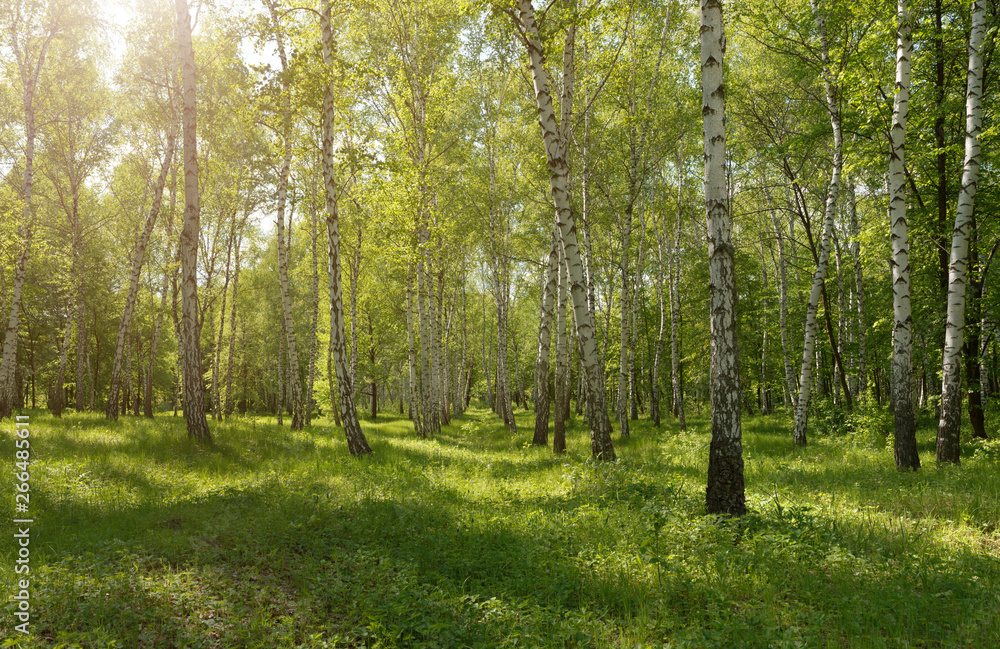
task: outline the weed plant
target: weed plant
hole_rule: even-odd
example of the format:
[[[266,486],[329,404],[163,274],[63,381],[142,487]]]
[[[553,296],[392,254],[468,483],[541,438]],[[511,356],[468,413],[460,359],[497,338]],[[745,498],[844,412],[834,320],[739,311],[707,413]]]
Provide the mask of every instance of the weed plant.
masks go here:
[[[489,411],[473,408],[432,439],[416,439],[409,421],[389,415],[364,425],[375,454],[359,461],[349,457],[341,432],[325,421],[296,433],[259,417],[212,424],[215,443],[205,446],[187,440],[182,419],[163,415],[154,420],[124,416],[116,424],[94,414],[32,415],[31,636],[17,634],[9,598],[0,621],[0,647],[168,648],[653,647],[1000,647],[1000,441],[967,441],[961,467],[934,467],[934,422],[922,421],[918,436],[923,469],[905,474],[894,469],[885,413],[870,409],[818,428],[805,449],[792,446],[789,421],[781,414],[744,419],[744,450],[749,514],[736,521],[704,515],[704,487],[709,439],[707,416],[690,418],[686,433],[669,420],[658,430],[645,419],[633,423],[631,439],[616,442],[618,462],[591,462],[587,429],[579,419],[569,425],[567,455],[529,444],[534,413],[519,411],[516,438]],[[0,588],[14,594],[14,547],[9,533],[0,546]],[[13,435],[5,424],[0,445],[13,467]],[[12,497],[3,499],[0,517],[15,519]]]

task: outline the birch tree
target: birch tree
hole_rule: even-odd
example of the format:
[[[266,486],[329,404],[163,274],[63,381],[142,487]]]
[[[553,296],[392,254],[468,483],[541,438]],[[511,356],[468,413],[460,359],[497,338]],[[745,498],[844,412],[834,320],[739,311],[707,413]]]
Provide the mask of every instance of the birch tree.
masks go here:
[[[912,348],[912,330],[909,243],[906,202],[905,144],[910,87],[910,59],[912,52],[912,23],[907,0],[898,0],[897,13],[896,88],[894,99],[892,123],[889,134],[889,177],[890,191],[889,214],[891,226],[893,301],[893,357],[892,364],[893,400],[895,424],[895,459],[897,468],[917,470],[920,465],[916,444],[916,425],[911,386]]]
[[[829,261],[830,248],[843,165],[843,141],[840,110],[837,95],[838,89],[835,83],[830,65],[829,45],[827,35],[825,9],[820,7],[817,0],[811,0],[812,11],[819,34],[822,71],[826,102],[833,133],[834,145],[832,171],[827,192],[824,223],[812,285],[807,306],[802,360],[800,372],[799,389],[793,434],[793,440],[796,445],[807,444],[806,429],[814,378],[813,365],[817,331],[817,315],[820,299],[823,294]]]
[[[705,195],[709,264],[712,409],[712,437],[709,454],[706,506],[708,513],[741,517],[745,512],[745,502],[741,431],[739,355],[737,340],[735,265],[726,181],[725,87],[723,69],[725,42],[722,0],[701,0],[701,64],[703,132],[705,160]]]
[[[937,435],[936,456],[938,462],[960,463],[960,427],[962,400],[961,385],[961,357],[964,338],[968,251],[970,232],[978,187],[981,158],[979,141],[982,125],[983,60],[982,52],[986,29],[988,0],[975,0],[972,6],[972,27],[968,47],[969,57],[966,102],[965,158],[951,246],[948,280],[947,317],[943,357],[941,411]]]
[[[19,76],[22,112],[24,121],[24,167],[22,177],[22,216],[18,227],[19,251],[16,258],[8,317],[0,360],[0,419],[11,415],[15,393],[14,379],[22,294],[27,271],[27,265],[34,232],[34,214],[33,207],[35,148],[38,127],[36,123],[36,101],[41,73],[51,44],[60,31],[63,6],[53,3],[40,13],[36,13],[38,7],[16,0],[5,7],[4,14],[7,42],[14,56]]]
[[[334,154],[336,135],[335,123],[336,109],[334,101],[335,85],[331,77],[326,85],[323,102],[322,150],[322,163],[326,203],[326,222],[328,253],[328,282],[330,305],[330,346],[339,394],[338,405],[343,424],[349,452],[356,457],[371,454],[372,450],[361,428],[353,397],[353,389],[350,381],[344,322],[343,292],[341,278],[340,242],[338,203],[339,193],[336,181]],[[321,0],[320,14],[323,62],[328,75],[332,75],[332,50],[333,32],[330,0]]]
[[[528,53],[539,120],[544,143],[552,197],[555,210],[555,223],[562,251],[565,255],[576,321],[576,338],[581,351],[581,368],[586,374],[587,393],[592,454],[596,459],[613,460],[615,455],[611,438],[611,424],[605,407],[604,378],[597,347],[593,314],[588,305],[586,284],[568,190],[570,110],[573,86],[573,27],[568,31],[563,63],[563,120],[561,128],[554,111],[534,9],[530,0],[516,0],[514,7],[509,10]]]
[[[185,192],[185,209],[180,241],[182,311],[180,344],[183,369],[183,407],[189,437],[205,441],[211,440],[205,409],[203,392],[202,359],[199,337],[197,274],[197,259],[200,225],[200,190],[198,181],[196,84],[195,65],[187,0],[176,0],[178,50],[182,73],[182,113]]]
[[[146,250],[161,209],[163,194],[173,160],[176,136],[176,129],[172,121],[167,134],[165,150],[159,174],[154,187],[152,204],[133,252],[129,289],[118,330],[107,404],[105,414],[108,419],[117,420],[119,415],[119,394],[123,362],[123,355],[126,339],[129,334],[139,289],[140,276],[146,255]]]

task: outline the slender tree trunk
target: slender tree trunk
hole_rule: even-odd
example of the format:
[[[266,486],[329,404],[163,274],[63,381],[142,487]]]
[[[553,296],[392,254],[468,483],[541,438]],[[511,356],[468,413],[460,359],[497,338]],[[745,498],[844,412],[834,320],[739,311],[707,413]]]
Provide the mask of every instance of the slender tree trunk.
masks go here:
[[[745,503],[741,432],[739,357],[737,339],[735,272],[725,168],[726,150],[723,60],[725,43],[722,0],[701,0],[701,42],[703,117],[703,133],[705,157],[705,193],[709,255],[712,411],[712,439],[710,448],[706,505],[708,513],[741,517],[745,512]]]
[[[559,271],[556,233],[553,232],[552,245],[547,258],[547,267],[543,274],[543,282],[541,287],[542,299],[541,303],[538,345],[535,368],[535,409],[536,417],[533,444],[540,445],[548,445],[548,425],[550,410],[549,390],[548,386],[552,314],[553,306],[558,288]]]
[[[360,271],[362,238],[362,230],[359,222],[357,230],[357,240],[349,266],[350,298],[351,330],[351,345],[350,372],[351,384],[354,388],[354,397],[357,398],[357,377],[358,355],[357,332],[357,290]]]
[[[963,355],[965,366],[969,417],[973,438],[988,439],[985,429],[985,420],[982,400],[980,358],[981,340],[981,310],[984,280],[989,265],[979,266],[978,241],[978,229],[974,213],[971,226],[972,234],[970,242],[969,265],[978,276],[972,283],[972,292],[967,305],[967,329],[963,346]],[[994,248],[1000,245],[999,239]]]
[[[283,314],[283,329],[286,341],[288,368],[288,385],[292,411],[291,430],[302,430],[305,423],[301,376],[289,284],[289,250],[286,246],[284,234],[285,226],[285,212],[292,154],[292,115],[290,82],[287,75],[288,64],[284,46],[283,34],[276,7],[269,0],[268,5],[271,14],[279,59],[281,63],[282,83],[281,95],[283,160],[279,176],[276,209],[279,287]],[[289,247],[291,236],[289,230]]]
[[[654,230],[657,243],[658,263],[657,272],[658,272],[656,285],[659,310],[659,327],[655,347],[651,381],[650,410],[654,426],[660,427],[659,368],[666,321],[666,313],[663,291],[664,278],[663,239],[667,233],[661,233],[654,220]],[[669,280],[672,284],[672,260],[671,269]]]
[[[421,409],[421,401],[418,388],[418,374],[414,331],[416,324],[413,317],[413,278],[414,268],[412,263],[408,266],[407,277],[406,304],[407,338],[408,348],[409,392],[410,409],[415,431],[420,436],[426,438],[427,433],[424,427]]]
[[[825,15],[820,9],[816,0],[810,0],[820,38],[827,106],[834,136],[833,166],[827,195],[824,224],[817,263],[806,313],[805,331],[798,397],[793,436],[794,444],[805,445],[807,441],[806,432],[813,381],[812,361],[815,351],[818,306],[823,292],[829,261],[829,255],[842,169],[842,150],[843,142],[839,107],[830,67]]]
[[[232,414],[234,407],[232,399],[232,389],[233,369],[236,347],[237,302],[238,298],[238,282],[240,274],[240,258],[242,238],[242,228],[235,244],[235,253],[232,298],[232,311],[230,321],[230,335],[227,359],[226,385],[225,408],[224,412],[226,419]]]
[[[236,235],[235,213],[232,215],[233,221],[228,243],[220,312],[220,320],[218,336],[214,344],[212,374],[212,395],[213,417],[216,421],[222,419],[223,411],[222,394],[219,375],[221,362],[226,320],[226,308],[228,292],[231,276],[232,249]]]
[[[312,285],[311,284],[312,310],[310,333],[310,345],[308,375],[305,402],[305,425],[310,425],[314,408],[314,387],[318,350],[319,300],[318,244],[317,212],[315,190],[315,184],[311,184],[310,225]]]
[[[516,7],[528,50],[539,120],[544,142],[560,245],[566,258],[577,326],[577,339],[582,351],[581,358],[582,369],[587,374],[587,397],[592,406],[589,419],[592,455],[597,459],[610,460],[615,458],[611,435],[612,431],[605,404],[603,371],[597,349],[593,314],[588,305],[586,284],[567,185],[568,171],[568,130],[570,125],[565,118],[569,111],[564,111],[563,131],[561,131],[553,109],[543,54],[531,0],[516,0]],[[563,106],[571,106],[572,88],[572,46],[574,31],[571,25],[564,51]]]
[[[938,462],[960,463],[960,426],[962,401],[961,386],[961,353],[964,335],[968,247],[980,172],[980,135],[982,120],[983,65],[982,50],[986,28],[987,0],[977,0],[973,3],[972,26],[969,46],[968,86],[966,108],[965,160],[956,216],[952,237],[948,282],[947,318],[943,359],[941,402],[941,415],[938,429],[936,455]]]
[[[567,365],[568,347],[566,320],[568,283],[566,263],[562,251],[558,251],[557,263],[558,267],[556,314],[556,332],[557,336],[556,355],[556,364],[554,382],[554,419],[553,450],[557,453],[564,453],[566,449],[565,425],[566,421],[564,402],[566,398],[566,385],[565,374],[568,369]]]
[[[158,179],[154,188],[152,204],[133,254],[129,290],[117,333],[114,358],[106,412],[106,417],[113,420],[118,418],[118,401],[123,365],[122,357],[126,339],[129,333],[139,291],[139,283],[146,250],[162,205],[162,198],[169,171],[172,166],[176,136],[173,124],[171,124],[167,139],[166,149]]]
[[[910,83],[910,59],[912,51],[912,24],[907,0],[898,0],[897,15],[898,22],[896,64],[896,86],[892,123],[889,134],[890,153],[889,164],[890,197],[889,206],[889,218],[891,226],[892,256],[893,308],[894,321],[893,332],[892,386],[895,424],[895,459],[897,468],[915,470],[920,466],[916,443],[916,425],[911,386],[912,350],[912,326],[908,228],[906,206],[905,144]]]
[[[863,273],[860,252],[860,229],[857,215],[854,184],[850,183],[847,188],[852,236],[852,254],[854,265],[857,312],[858,365],[857,394],[861,395],[867,393],[867,327],[865,321],[865,295]]]
[[[678,179],[678,195],[676,221],[673,244],[671,254],[670,305],[671,315],[671,370],[672,392],[672,411],[678,418],[679,431],[686,430],[686,417],[684,408],[682,363],[681,362],[681,304],[679,291],[681,270],[680,255],[680,245],[682,229],[682,186],[683,174],[679,170]]]
[[[782,350],[782,356],[785,380],[784,405],[786,413],[790,412],[797,404],[797,398],[795,386],[795,379],[791,362],[791,352],[787,326],[788,306],[788,290],[787,261],[785,249],[783,231],[773,204],[771,202],[770,207],[772,223],[778,249],[779,312],[779,326]]]
[[[341,282],[340,237],[337,203],[339,194],[336,184],[333,154],[336,136],[334,122],[335,112],[333,83],[328,83],[325,92],[323,106],[323,125],[322,164],[326,194],[328,251],[328,272],[329,278],[331,347],[340,397],[339,402],[348,448],[351,454],[356,457],[372,453],[359,422],[353,398],[353,390],[350,382],[343,317],[343,302]],[[328,68],[331,64],[332,29],[330,0],[323,0],[321,19],[323,60]]]
[[[201,440],[211,440],[205,409],[203,393],[202,360],[199,336],[197,285],[197,254],[200,224],[200,205],[196,135],[196,123],[195,68],[187,0],[174,0],[177,12],[179,56],[182,68],[183,98],[183,140],[185,187],[185,210],[179,250],[181,260],[182,288],[181,348],[183,357],[184,397],[183,405],[189,437]]]
[[[61,417],[65,402],[65,391],[63,386],[65,379],[65,372],[72,333],[73,316],[71,311],[67,320],[60,356],[59,367],[51,407],[52,414],[57,418]]]

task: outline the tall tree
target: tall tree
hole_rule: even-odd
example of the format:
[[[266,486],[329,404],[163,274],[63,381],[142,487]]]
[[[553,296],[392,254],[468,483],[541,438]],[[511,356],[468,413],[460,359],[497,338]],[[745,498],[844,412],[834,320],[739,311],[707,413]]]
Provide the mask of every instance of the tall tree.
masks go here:
[[[983,59],[982,50],[985,37],[987,8],[990,3],[985,0],[975,0],[972,7],[972,27],[968,46],[969,56],[966,103],[965,148],[965,160],[952,238],[948,278],[947,318],[943,359],[941,410],[937,437],[936,456],[938,462],[960,463],[960,425],[962,401],[961,384],[961,356],[964,336],[968,250],[976,196],[978,189],[981,159],[979,138],[982,126]]]
[[[349,452],[356,457],[371,454],[372,450],[361,428],[353,397],[353,389],[350,381],[344,322],[343,294],[341,278],[340,238],[338,205],[339,193],[337,185],[334,152],[336,137],[335,119],[336,113],[334,94],[336,89],[334,78],[329,78],[325,89],[323,102],[322,161],[326,202],[326,221],[328,252],[328,282],[330,305],[330,345],[339,393],[338,405],[344,428]],[[332,76],[333,57],[332,52],[333,32],[330,0],[321,0],[320,14],[323,62],[327,75]]]
[[[175,122],[171,120],[166,139],[166,144],[160,171],[154,187],[152,204],[134,249],[128,293],[118,329],[108,399],[105,414],[108,419],[117,420],[119,415],[118,399],[122,375],[124,346],[129,333],[139,291],[139,285],[142,268],[146,257],[146,250],[161,209],[163,193],[173,161],[176,136]]]
[[[826,201],[824,223],[806,315],[802,362],[800,371],[799,390],[793,435],[793,442],[798,445],[805,445],[807,441],[806,433],[812,389],[815,378],[813,368],[817,331],[817,315],[821,296],[825,295],[825,283],[829,262],[829,256],[843,165],[843,144],[842,125],[837,86],[831,68],[827,30],[827,18],[825,7],[820,7],[817,0],[811,0],[812,10],[820,40],[820,51],[825,97],[834,139],[833,161]]]
[[[896,90],[894,99],[892,123],[889,134],[890,151],[889,155],[890,213],[892,252],[893,310],[894,319],[893,334],[894,345],[892,366],[893,398],[895,425],[895,459],[897,468],[917,470],[920,465],[916,444],[916,425],[911,386],[912,348],[912,330],[909,243],[906,202],[905,143],[910,89],[910,59],[912,51],[912,22],[907,0],[898,0],[897,11]]]
[[[182,111],[185,191],[185,209],[180,243],[182,311],[180,344],[183,369],[183,407],[189,437],[209,441],[211,437],[205,411],[199,319],[198,314],[197,259],[200,228],[200,197],[197,146],[196,72],[187,0],[174,0],[177,16],[177,30],[178,52],[182,73]]]
[[[568,193],[570,111],[573,83],[572,47],[564,48],[563,95],[563,121],[561,129],[554,111],[534,9],[531,0],[516,0],[515,8],[510,11],[528,52],[539,121],[544,142],[552,197],[555,208],[555,224],[567,265],[576,322],[576,338],[581,351],[582,370],[586,373],[587,396],[592,455],[597,459],[614,460],[615,454],[611,437],[612,430],[605,406],[604,378],[595,337],[594,317],[587,300],[587,288],[577,238],[575,222]],[[566,37],[572,42],[572,29]]]
[[[735,516],[745,515],[744,468],[742,453],[740,397],[740,367],[736,325],[735,255],[731,239],[731,223],[726,181],[725,86],[723,68],[725,49],[723,6],[722,0],[701,0],[701,63],[703,132],[705,161],[705,193],[709,262],[712,410],[712,436],[709,459],[706,505],[708,513]]]
[[[25,138],[22,180],[22,215],[18,230],[20,247],[15,264],[9,315],[5,331],[0,367],[0,419],[12,414],[16,390],[14,382],[21,301],[34,230],[34,217],[33,206],[35,147],[37,134],[36,103],[40,77],[50,45],[60,31],[63,5],[52,3],[42,9],[37,4],[16,0],[6,5],[4,19],[7,35],[7,43],[14,55],[19,75]]]

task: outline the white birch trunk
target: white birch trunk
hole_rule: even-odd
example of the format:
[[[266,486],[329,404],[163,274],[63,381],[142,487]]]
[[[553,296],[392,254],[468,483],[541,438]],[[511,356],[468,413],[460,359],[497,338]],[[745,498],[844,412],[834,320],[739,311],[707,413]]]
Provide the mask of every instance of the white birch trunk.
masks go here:
[[[555,220],[561,246],[566,258],[577,325],[577,339],[582,351],[581,356],[582,369],[587,375],[587,398],[592,406],[590,412],[591,445],[592,455],[597,459],[611,460],[615,458],[611,435],[611,425],[605,406],[604,379],[597,348],[593,315],[588,306],[586,281],[584,276],[574,219],[567,189],[568,167],[568,132],[561,132],[553,108],[540,40],[531,0],[516,0],[516,9],[527,47],[531,69],[539,121],[544,141],[552,195],[555,208]],[[564,98],[571,93],[571,78],[564,73]],[[563,128],[568,129],[570,125],[564,123]]]
[[[824,222],[816,270],[814,274],[806,314],[804,343],[793,437],[794,444],[803,445],[807,443],[806,430],[814,376],[812,362],[815,351],[818,307],[827,273],[831,241],[842,170],[842,150],[843,142],[839,107],[830,66],[825,14],[820,10],[816,0],[810,0],[820,40],[826,101],[834,137],[833,165],[826,202]]]
[[[942,375],[941,412],[937,437],[936,457],[938,462],[960,463],[960,430],[962,399],[962,386],[961,367],[964,338],[968,248],[975,201],[978,189],[980,166],[980,135],[982,123],[983,62],[982,51],[985,36],[987,7],[990,3],[985,0],[975,0],[972,11],[972,27],[968,49],[969,56],[966,110],[965,161],[952,238],[948,278],[948,300]]]
[[[548,427],[550,404],[548,385],[553,304],[558,290],[558,279],[559,273],[556,235],[553,231],[552,245],[547,258],[547,266],[543,274],[538,345],[535,367],[535,401],[534,405],[536,416],[533,444],[540,445],[548,445]]]
[[[703,134],[705,158],[705,193],[709,262],[712,408],[712,439],[710,447],[706,501],[707,513],[741,517],[745,512],[745,504],[740,411],[740,369],[736,330],[734,250],[731,241],[731,226],[726,180],[725,90],[723,68],[725,43],[722,0],[701,0],[701,59]]]
[[[896,82],[892,122],[889,134],[890,153],[889,158],[889,218],[891,226],[893,307],[893,337],[892,386],[895,426],[895,459],[897,468],[917,470],[920,465],[916,444],[916,424],[911,387],[913,334],[912,329],[909,250],[906,196],[905,151],[912,45],[912,24],[907,0],[898,0],[897,11],[898,24],[896,58]]]
[[[337,189],[333,154],[335,143],[335,112],[333,83],[329,82],[325,90],[323,108],[322,166],[324,179],[328,252],[328,282],[330,301],[330,348],[336,375],[339,394],[339,409],[343,424],[349,452],[356,457],[372,453],[357,417],[349,371],[345,335],[341,271],[338,203],[339,193]],[[331,46],[333,41],[330,0],[321,0],[321,30],[323,62],[328,71],[332,64]]]
[[[199,337],[197,282],[197,256],[200,225],[200,198],[196,130],[196,73],[187,0],[175,0],[177,15],[177,35],[182,73],[184,174],[185,178],[185,212],[180,241],[182,314],[181,321],[181,341],[184,391],[183,404],[188,436],[201,440],[210,440],[211,436],[206,418],[203,392],[202,359]]]

